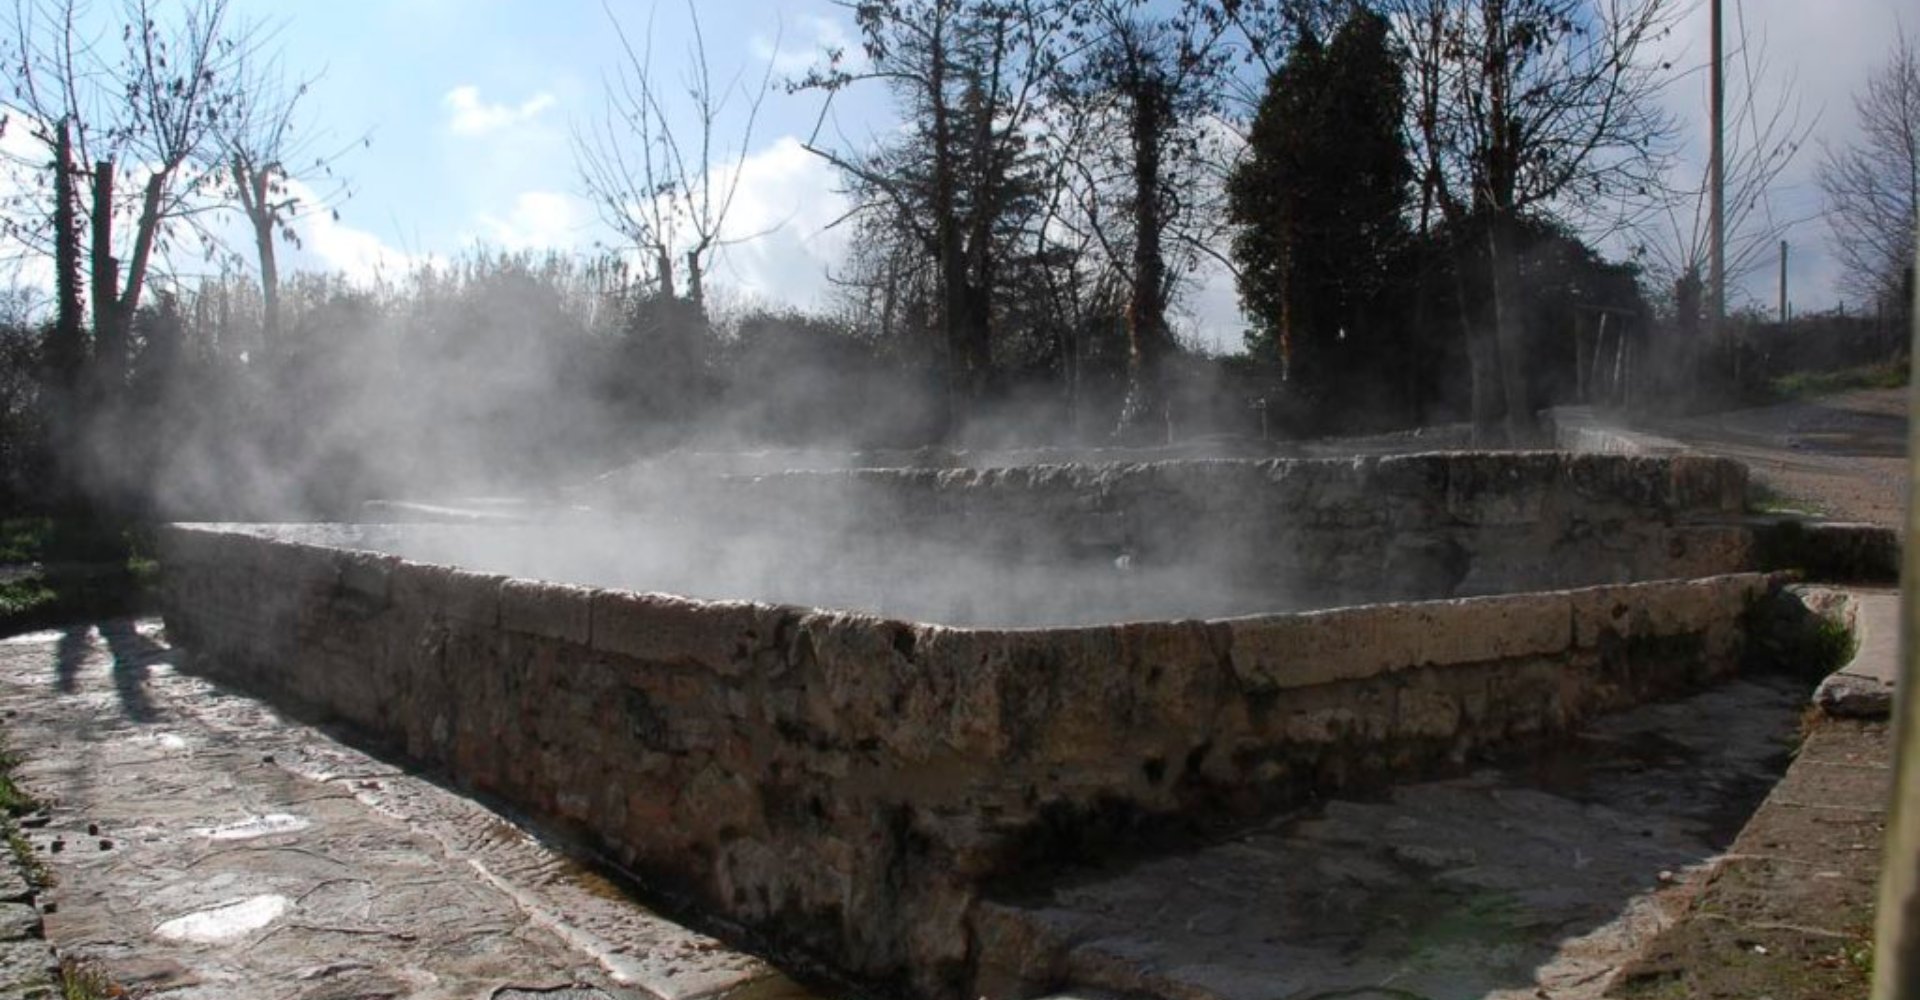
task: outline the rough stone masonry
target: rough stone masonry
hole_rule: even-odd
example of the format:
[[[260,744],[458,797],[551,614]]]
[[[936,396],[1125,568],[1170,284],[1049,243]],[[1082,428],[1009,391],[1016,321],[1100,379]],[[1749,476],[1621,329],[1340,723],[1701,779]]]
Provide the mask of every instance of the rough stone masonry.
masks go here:
[[[981,958],[969,924],[983,886],[1085,847],[1147,830],[1246,814],[1301,796],[1427,770],[1475,751],[1562,731],[1595,713],[1705,684],[1736,666],[1746,610],[1779,581],[1751,573],[1235,618],[1017,630],[959,628],[745,601],[702,601],[490,574],[313,542],[322,534],[256,526],[176,526],[163,537],[168,630],[194,654],[190,667],[328,718],[617,859],[656,892],[679,898],[784,952],[824,962],[869,984],[935,998],[965,995]],[[1272,483],[1281,498],[1310,481],[1320,504],[1304,523],[1326,524],[1329,549],[1394,533],[1354,513],[1372,502],[1467,541],[1485,538],[1483,573],[1548,586],[1572,573],[1680,576],[1739,568],[1748,550],[1722,521],[1739,508],[1736,474],[1711,461],[1517,455],[1508,469],[1483,456],[1420,456],[1289,470],[1268,462],[1124,471],[949,473],[945,510],[1059,511],[1077,487],[1095,498],[1075,510],[1147,514],[1161,492],[1212,503],[1220,489],[1184,489],[1194,481]],[[1500,548],[1521,535],[1547,532],[1574,546],[1549,565]],[[940,478],[849,474],[863,485],[912,497],[942,488]],[[1636,509],[1651,512],[1626,539],[1593,532]],[[768,477],[727,485],[740,511],[767,486]],[[1406,484],[1379,502],[1341,478]],[[1580,545],[1627,556],[1569,563]]]

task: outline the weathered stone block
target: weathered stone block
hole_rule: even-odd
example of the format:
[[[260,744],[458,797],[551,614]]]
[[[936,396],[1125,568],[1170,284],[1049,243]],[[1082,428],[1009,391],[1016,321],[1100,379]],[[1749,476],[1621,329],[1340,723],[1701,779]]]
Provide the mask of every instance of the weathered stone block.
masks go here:
[[[590,643],[591,610],[594,594],[590,589],[570,585],[509,578],[500,585],[499,595],[501,628],[585,646]]]
[[[734,678],[744,674],[754,665],[755,653],[778,644],[794,615],[793,611],[751,602],[693,600],[660,594],[644,594],[621,591],[595,591],[592,598],[590,645],[597,651],[649,663],[696,667]]]
[[[507,578],[499,575],[471,573],[457,570],[447,574],[444,580],[444,610],[449,619],[487,628],[498,627],[500,620],[500,590]]]
[[[1768,574],[1745,573],[1691,580],[1669,581],[1580,589],[1567,594],[1572,611],[1573,646],[1592,649],[1608,633],[1624,638],[1666,636],[1730,628],[1749,602],[1759,597],[1773,585]]]
[[[1235,673],[1253,687],[1289,688],[1363,679],[1424,664],[1449,665],[1549,654],[1564,648],[1570,637],[1566,604],[1563,596],[1546,594],[1377,606],[1228,621]]]
[[[1744,464],[1706,456],[1682,454],[1666,458],[1670,491],[1669,501],[1676,509],[1687,512],[1737,515],[1744,512],[1749,471]]]
[[[1741,572],[1757,566],[1754,533],[1742,525],[1696,525],[1671,528],[1666,534],[1667,575],[1675,577],[1698,577]]]
[[[390,595],[391,575],[399,560],[395,557],[350,551],[340,558],[338,564],[338,583],[341,593],[374,608],[384,607],[388,602]],[[299,553],[288,553],[286,576],[298,575],[297,563],[303,562]]]

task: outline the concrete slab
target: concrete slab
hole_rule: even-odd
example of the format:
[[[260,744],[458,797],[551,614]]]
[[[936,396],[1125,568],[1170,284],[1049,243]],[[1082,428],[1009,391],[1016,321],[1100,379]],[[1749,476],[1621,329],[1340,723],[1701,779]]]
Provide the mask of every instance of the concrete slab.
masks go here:
[[[1852,660],[1821,683],[1814,701],[1829,715],[1865,719],[1885,719],[1891,711],[1900,664],[1900,607],[1898,591],[1854,590],[1853,594],[1857,603],[1856,628],[1856,649]]]
[[[453,997],[543,995],[767,1000],[810,995],[760,959],[661,918],[487,809],[282,717],[262,704],[177,672],[156,622],[118,623],[0,640],[0,712],[11,748],[21,757],[17,780],[51,806],[49,823],[26,833],[57,879],[44,907],[46,936],[62,952],[96,963],[120,985],[181,998],[356,996]]]
[[[1782,680],[1740,680],[1684,701],[1648,706],[1603,720],[1571,746],[1454,780],[1402,786],[1381,800],[1333,802],[1223,843],[1122,868],[1070,873],[1037,892],[999,898],[980,923],[978,938],[989,952],[979,993],[998,996],[1018,988],[1093,990],[1194,1000],[1253,1000],[1272,997],[1585,998],[1599,997],[1610,976],[1684,910],[1689,886],[1729,842],[1786,764],[1806,688]]]

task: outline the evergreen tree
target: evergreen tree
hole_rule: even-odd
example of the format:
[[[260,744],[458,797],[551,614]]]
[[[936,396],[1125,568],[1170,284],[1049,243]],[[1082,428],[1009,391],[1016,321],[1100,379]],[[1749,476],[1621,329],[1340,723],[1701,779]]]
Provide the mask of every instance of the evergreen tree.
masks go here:
[[[1407,210],[1412,174],[1401,126],[1405,103],[1400,60],[1389,41],[1389,26],[1380,15],[1362,9],[1348,18],[1325,46],[1307,31],[1270,79],[1251,130],[1249,154],[1229,180],[1229,212],[1239,230],[1234,243],[1243,308],[1254,322],[1247,346],[1256,357],[1276,363],[1310,395],[1324,398],[1347,392],[1361,383],[1391,381],[1386,369],[1405,354],[1404,321],[1395,299],[1383,295],[1391,286],[1389,278],[1408,242]]]

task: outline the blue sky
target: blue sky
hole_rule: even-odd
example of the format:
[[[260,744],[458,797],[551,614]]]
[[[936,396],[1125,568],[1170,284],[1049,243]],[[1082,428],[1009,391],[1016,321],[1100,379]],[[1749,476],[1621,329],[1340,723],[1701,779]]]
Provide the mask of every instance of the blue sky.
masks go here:
[[[582,0],[335,0],[329,3],[234,0],[236,17],[280,26],[278,41],[289,76],[319,76],[306,100],[307,122],[318,146],[372,139],[338,162],[354,193],[339,205],[340,221],[320,216],[302,223],[304,246],[288,264],[360,275],[470,248],[587,250],[611,238],[581,194],[569,135],[600,112],[603,79],[621,60],[608,9],[639,43],[650,29],[657,70],[676,76],[687,69],[690,16],[686,3]],[[797,146],[820,113],[820,94],[769,94],[747,156],[741,193],[728,227],[736,234],[774,229],[771,235],[725,252],[714,279],[735,300],[820,306],[828,294],[825,270],[842,253],[844,233],[824,228],[844,210],[832,169]],[[1847,142],[1854,126],[1850,97],[1880,60],[1909,0],[1728,0],[1731,21],[1765,46],[1775,77],[1792,80],[1790,96],[1813,133],[1776,194],[1775,213],[1787,218],[1810,216],[1819,206],[1813,179],[1823,143]],[[850,16],[826,0],[695,0],[715,78],[755,78],[766,60],[797,76],[826,44],[858,48]],[[1792,296],[1799,311],[1831,307],[1837,298],[1824,225],[1816,219],[1793,228]],[[1241,326],[1229,278],[1203,274],[1186,304],[1185,328],[1222,350],[1238,348]],[[852,139],[888,127],[890,108],[882,91],[868,87],[835,99],[836,120]],[[1698,67],[1706,62],[1707,3],[1697,0],[1666,47],[1678,67]],[[1663,99],[1695,136],[1704,136],[1705,76],[1697,73],[1670,86]],[[1744,298],[1771,306],[1774,275],[1768,265],[1751,278]],[[737,141],[737,129],[721,129],[723,146]],[[1697,165],[1703,140],[1688,152]],[[1917,11],[1906,27],[1920,32]]]
[[[244,0],[235,10],[246,18],[279,23],[288,70],[321,74],[308,98],[314,130],[339,141],[367,133],[372,141],[340,162],[355,191],[341,206],[342,224],[355,235],[309,256],[346,265],[373,240],[400,256],[447,255],[476,243],[507,249],[550,246],[587,248],[610,237],[581,195],[569,137],[600,113],[603,75],[615,71],[623,58],[606,8],[596,2],[523,3],[504,0],[361,0],[293,8],[266,0]],[[775,91],[765,99],[748,154],[752,188],[743,188],[735,225],[740,233],[780,226],[769,247],[742,247],[731,254],[741,271],[735,281],[753,295],[776,295],[767,264],[790,265],[783,281],[801,302],[817,300],[825,282],[801,270],[803,249],[836,253],[835,235],[817,232],[831,217],[818,210],[834,183],[827,166],[792,145],[812,128],[821,98]],[[850,44],[852,28],[831,5],[739,0],[698,4],[714,80],[756,81],[768,58],[797,76],[824,46]],[[651,33],[656,69],[674,81],[689,68],[692,18],[686,5],[613,2],[609,6],[637,46]],[[858,118],[885,116],[884,98],[876,92],[836,100]],[[741,122],[720,129],[722,145],[737,151]],[[732,109],[745,112],[745,97],[737,96]]]

